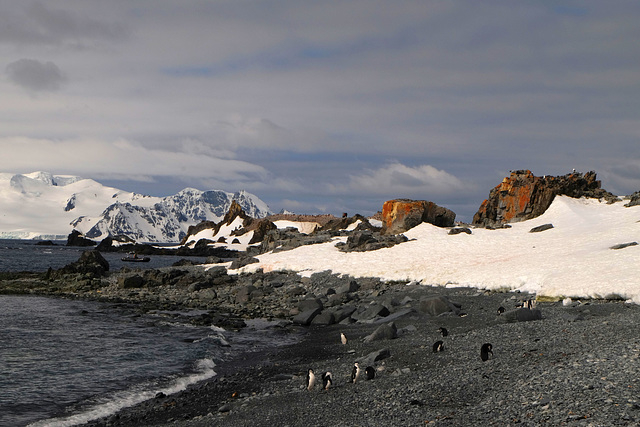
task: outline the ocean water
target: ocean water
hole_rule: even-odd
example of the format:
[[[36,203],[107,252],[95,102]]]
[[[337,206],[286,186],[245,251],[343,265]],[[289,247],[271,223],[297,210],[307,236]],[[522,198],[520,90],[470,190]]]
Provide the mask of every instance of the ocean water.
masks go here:
[[[0,239],[0,271],[25,271],[44,272],[49,268],[58,269],[78,260],[83,251],[94,248],[67,247],[64,241],[56,241],[54,246],[44,246],[36,245],[37,241],[29,240]],[[177,261],[184,258],[196,261],[204,261],[205,257],[179,257],[167,255],[156,255],[150,256],[150,262],[140,263],[123,262],[121,258],[126,254],[118,253],[102,253],[103,257],[109,262],[110,271],[116,271],[125,266],[133,268],[156,268],[170,266]]]
[[[248,322],[249,326],[238,333],[215,327],[194,326],[184,321],[178,321],[204,312],[156,312],[140,315],[126,305],[35,296],[0,295],[0,426],[68,426],[79,425],[155,397],[160,391],[168,395],[184,389],[189,385],[215,376],[216,365],[232,360],[238,353],[288,342],[286,337],[275,340],[271,323],[259,320]],[[21,261],[33,271],[65,265],[78,259],[80,252],[77,248],[32,246],[11,242],[11,248],[4,246],[0,253],[4,271],[20,270]],[[46,263],[37,260],[51,254]]]
[[[162,313],[140,316],[112,304],[28,296],[0,296],[0,426],[23,426],[41,420],[49,420],[35,425],[76,425],[153,397],[159,390],[169,394],[184,388],[188,384],[214,376],[216,363],[224,357],[225,349],[220,344],[226,341],[225,332],[217,328],[192,326],[173,322],[171,317]]]

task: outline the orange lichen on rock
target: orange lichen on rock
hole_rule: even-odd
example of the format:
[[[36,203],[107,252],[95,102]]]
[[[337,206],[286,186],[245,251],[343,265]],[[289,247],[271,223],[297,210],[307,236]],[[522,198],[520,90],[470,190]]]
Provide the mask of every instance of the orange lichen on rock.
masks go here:
[[[556,177],[551,176],[537,177],[529,170],[520,170],[513,172],[491,191],[488,199],[484,200],[473,219],[473,224],[484,226],[499,226],[506,223],[525,220],[538,216],[545,212],[552,202],[555,196],[560,194],[575,197],[593,197],[614,200],[615,196],[600,188],[600,181],[596,181],[596,174],[592,171],[585,174],[575,172],[567,175]]]
[[[453,226],[455,219],[455,213],[430,201],[402,199],[396,199],[385,202],[382,210],[383,234],[397,234],[408,230],[423,222],[428,222],[440,227]]]

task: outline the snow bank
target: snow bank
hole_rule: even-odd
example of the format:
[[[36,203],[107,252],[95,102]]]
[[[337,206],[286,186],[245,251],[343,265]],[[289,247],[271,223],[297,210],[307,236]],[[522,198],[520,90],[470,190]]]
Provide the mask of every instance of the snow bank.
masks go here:
[[[580,298],[618,296],[640,304],[640,245],[617,250],[610,249],[616,244],[640,241],[640,207],[625,208],[622,203],[608,204],[592,199],[575,199],[557,196],[550,208],[540,217],[519,223],[512,224],[512,228],[496,230],[474,229],[472,234],[447,235],[448,229],[440,228],[424,223],[404,233],[411,241],[393,247],[370,252],[342,253],[334,246],[341,238],[328,243],[301,247],[290,251],[258,255],[260,262],[246,266],[242,271],[250,272],[261,268],[265,271],[280,270],[297,271],[305,275],[327,270],[357,277],[373,276],[387,280],[418,281],[426,285],[449,286],[468,286],[486,289],[519,290],[533,292],[543,296]],[[553,224],[554,228],[538,233],[529,233],[530,228],[548,223]]]

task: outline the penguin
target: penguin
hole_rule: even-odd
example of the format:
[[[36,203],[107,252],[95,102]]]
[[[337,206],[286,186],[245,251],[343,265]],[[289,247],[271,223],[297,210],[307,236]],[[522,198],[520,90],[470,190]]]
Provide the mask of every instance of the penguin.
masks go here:
[[[355,362],[352,370],[351,379],[352,383],[356,383],[361,371],[359,366],[358,362]]]
[[[348,344],[347,343],[347,339],[344,333],[341,332],[340,337],[341,335],[341,343],[344,345]]]
[[[332,384],[332,376],[331,372],[326,372],[322,374],[321,379],[322,379],[323,387],[324,390],[328,390],[329,388]]]
[[[481,346],[481,360],[486,362],[489,358],[490,353],[493,358],[492,348],[492,344],[488,343],[486,343]]]
[[[442,327],[441,327],[437,330],[441,333],[442,337],[444,337],[448,336],[448,330],[446,328]]]
[[[375,368],[371,366],[367,366],[365,370],[366,379],[369,380],[373,380],[375,377]]]
[[[504,307],[502,306],[500,306],[497,310],[497,315],[501,315],[502,314],[506,311]]]
[[[306,382],[307,390],[311,391],[313,389],[316,380],[315,375],[312,369],[308,369],[307,377]]]
[[[436,341],[433,345],[433,352],[435,353],[444,351],[444,345],[443,341]]]

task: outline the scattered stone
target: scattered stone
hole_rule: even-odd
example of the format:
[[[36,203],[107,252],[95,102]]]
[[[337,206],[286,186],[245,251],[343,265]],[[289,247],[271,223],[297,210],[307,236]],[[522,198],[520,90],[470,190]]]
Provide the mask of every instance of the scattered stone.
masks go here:
[[[631,246],[635,246],[639,244],[638,243],[634,241],[635,242],[631,242],[619,244],[610,247],[610,249],[616,250],[621,249],[623,249]]]
[[[532,233],[540,232],[545,231],[551,229],[555,228],[554,227],[553,225],[549,223],[550,224],[545,224],[531,228],[529,232]]]
[[[470,228],[464,227],[457,227],[450,230],[449,229],[448,235],[455,235],[459,234],[464,233],[471,235],[472,234],[472,230]]]

